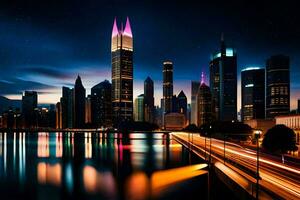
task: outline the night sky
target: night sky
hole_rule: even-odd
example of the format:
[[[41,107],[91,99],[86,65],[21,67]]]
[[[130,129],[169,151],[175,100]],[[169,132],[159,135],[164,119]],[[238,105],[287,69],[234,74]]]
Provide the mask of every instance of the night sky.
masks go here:
[[[80,74],[88,95],[92,86],[106,79],[111,80],[111,61],[110,46],[113,21],[116,16],[119,24],[126,21],[126,15],[130,18],[134,40],[134,96],[143,93],[143,82],[148,75],[154,80],[156,104],[158,104],[162,95],[162,62],[166,59],[172,60],[174,64],[174,91],[177,95],[183,89],[190,101],[190,80],[199,80],[202,70],[207,76],[206,82],[208,82],[208,65],[211,53],[219,48],[221,32],[224,32],[226,44],[237,48],[239,83],[241,69],[250,66],[265,66],[266,59],[273,54],[285,54],[291,57],[291,105],[292,109],[296,107],[296,99],[300,97],[300,36],[299,7],[295,1],[262,1],[258,3],[254,1],[229,1],[205,3],[198,3],[186,0],[181,2],[165,1],[144,1],[66,0],[5,0],[1,0],[0,7],[0,95],[20,99],[23,90],[37,90],[39,94],[39,103],[57,103],[61,95],[61,89],[63,85],[72,87],[78,74]]]

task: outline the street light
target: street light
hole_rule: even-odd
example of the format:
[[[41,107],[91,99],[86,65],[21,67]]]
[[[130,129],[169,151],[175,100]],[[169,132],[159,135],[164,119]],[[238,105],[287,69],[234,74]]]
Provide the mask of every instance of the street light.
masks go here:
[[[255,130],[254,133],[256,139],[257,147],[257,170],[256,177],[257,181],[256,186],[256,199],[258,199],[259,185],[259,140],[260,136],[262,133],[262,131],[260,130]]]

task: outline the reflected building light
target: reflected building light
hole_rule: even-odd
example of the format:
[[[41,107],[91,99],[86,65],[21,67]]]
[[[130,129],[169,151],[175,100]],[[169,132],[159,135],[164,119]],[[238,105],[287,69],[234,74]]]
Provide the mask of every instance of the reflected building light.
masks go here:
[[[72,165],[69,163],[67,163],[65,171],[65,175],[66,185],[67,191],[71,194],[73,191],[74,182],[73,178],[73,174]]]
[[[85,158],[92,158],[92,147],[91,138],[89,134],[91,133],[87,134],[86,133],[85,142]]]
[[[254,84],[249,84],[245,85],[246,88],[253,87],[254,87]]]
[[[13,136],[13,173],[16,174],[16,141],[17,143],[16,138],[16,134],[14,131]]]
[[[89,193],[96,193],[101,192],[105,199],[116,199],[116,186],[115,181],[111,172],[105,172],[101,173],[97,171],[94,167],[88,165],[83,168],[83,183],[85,191]]]
[[[3,155],[3,148],[2,150],[3,146],[3,134],[4,133],[0,132],[0,157],[4,156]]]
[[[143,172],[138,172],[133,174],[126,180],[125,185],[125,199],[137,200],[148,199],[150,194],[150,181],[146,174]]]
[[[62,133],[56,133],[56,156],[57,158],[61,158],[63,154],[63,150],[62,137]]]
[[[19,180],[22,185],[24,184],[25,180],[25,164],[26,160],[25,155],[25,132],[23,133],[20,132],[19,135]]]
[[[7,172],[7,134],[5,131],[4,136],[4,146],[3,155],[4,173],[4,174],[6,178]]]
[[[38,157],[41,158],[45,158],[49,157],[49,137],[48,133],[39,133],[38,136],[38,146],[37,144],[38,152]]]
[[[57,186],[61,186],[62,179],[61,174],[62,176],[62,170],[61,165],[60,163],[54,164],[53,165],[48,163],[43,162],[39,162],[37,166],[37,175],[38,183],[41,184],[49,184]]]
[[[161,194],[165,189],[171,186],[174,186],[175,184],[194,177],[202,175],[207,173],[207,171],[203,170],[201,170],[208,166],[206,165],[208,164],[198,164],[194,165],[183,167],[178,168],[159,171],[153,173],[151,177],[151,187],[152,195],[157,196]]]

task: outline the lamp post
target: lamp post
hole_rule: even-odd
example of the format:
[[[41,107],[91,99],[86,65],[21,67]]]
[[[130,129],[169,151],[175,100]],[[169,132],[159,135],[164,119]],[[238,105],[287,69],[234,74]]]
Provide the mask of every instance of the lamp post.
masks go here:
[[[256,130],[255,129],[254,134],[256,138],[257,148],[257,166],[256,179],[257,183],[256,184],[256,199],[258,199],[259,195],[259,139],[262,132],[261,130]]]

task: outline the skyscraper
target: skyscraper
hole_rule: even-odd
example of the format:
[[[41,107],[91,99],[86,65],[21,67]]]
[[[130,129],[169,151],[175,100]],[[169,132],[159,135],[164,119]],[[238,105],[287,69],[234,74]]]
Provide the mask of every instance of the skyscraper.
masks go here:
[[[56,113],[56,129],[61,129],[62,127],[62,109],[61,102],[57,102],[55,111]]]
[[[181,90],[182,91],[178,94],[177,99],[177,104],[178,112],[185,115],[185,119],[187,119],[187,98],[184,92]]]
[[[144,109],[145,111],[144,102],[144,94],[142,94],[138,96],[135,100],[135,107],[134,111],[135,121],[140,121],[140,122],[144,121]]]
[[[85,100],[86,92],[84,87],[83,87],[81,79],[79,75],[78,76],[75,83],[74,92],[74,100],[73,98],[74,104],[73,103],[74,108],[74,112],[73,114],[74,120],[74,128],[84,128],[85,124]]]
[[[86,97],[85,104],[85,122],[86,124],[90,124],[92,123],[92,119],[90,118],[92,118],[91,111],[92,113],[91,104],[91,95],[89,95]]]
[[[112,61],[112,97],[113,119],[114,123],[117,124],[123,121],[132,120],[133,116],[133,37],[129,20],[127,17],[125,28],[118,29],[116,20],[115,18],[112,33],[111,49]]]
[[[198,89],[196,103],[197,101],[197,121],[196,125],[200,127],[201,125],[209,123],[212,121],[212,100],[210,88],[206,85],[204,81],[204,76],[202,72],[202,78],[201,83]]]
[[[237,58],[235,49],[231,48],[227,48],[224,41],[223,37],[222,35],[221,41],[221,45],[220,50],[217,51],[212,55],[210,63],[210,86],[212,97],[213,108],[213,112],[216,120],[225,121],[229,121],[236,120],[237,116]]]
[[[198,81],[192,81],[191,84],[191,122],[189,123],[193,124],[197,124],[197,96],[198,90],[200,86],[200,82]]]
[[[73,98],[74,94],[73,93],[73,89],[71,89],[67,87],[62,87],[62,97],[60,101],[61,105],[61,121],[62,127],[63,129],[68,128],[73,128]]]
[[[145,117],[145,121],[148,122],[153,123],[154,121],[154,85],[153,81],[150,77],[146,77],[148,78],[144,81],[144,97]]]
[[[163,62],[163,90],[164,114],[166,114],[172,112],[172,107],[173,89],[173,63],[170,61],[167,61]]]
[[[290,71],[289,73],[290,65],[289,56],[280,55],[276,55],[269,58],[266,63],[266,118],[273,118],[276,116],[281,115],[288,114],[290,110]]]
[[[112,125],[112,110],[111,95],[111,91],[112,85],[107,79],[91,88],[91,102],[92,116],[92,120],[93,126],[100,128],[101,126],[108,127]]]
[[[37,126],[37,111],[36,113],[37,106],[38,96],[36,91],[25,91],[24,95],[22,97],[22,112],[24,120],[24,127],[27,128],[32,128]]]
[[[244,121],[254,119],[264,119],[265,117],[265,69],[254,67],[250,67],[243,70],[242,69],[241,76],[241,86],[242,110],[242,121]]]

